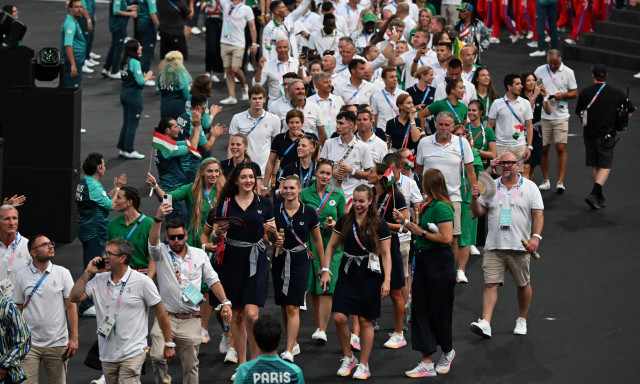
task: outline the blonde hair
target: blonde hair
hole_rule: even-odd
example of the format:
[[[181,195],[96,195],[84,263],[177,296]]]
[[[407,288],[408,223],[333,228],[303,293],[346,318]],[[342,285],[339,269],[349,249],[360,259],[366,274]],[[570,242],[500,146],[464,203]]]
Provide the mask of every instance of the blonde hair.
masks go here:
[[[212,164],[217,164],[219,169],[219,176],[215,186],[214,185],[215,195],[212,201],[213,205],[212,210],[217,205],[222,188],[225,184],[226,180],[223,174],[221,164],[217,159],[210,157],[202,161],[199,166],[194,183],[191,189],[193,204],[191,216],[190,232],[189,236],[195,236],[194,239],[199,239],[203,229],[200,224],[201,222],[203,211],[202,205],[204,186],[204,172],[207,167]]]
[[[163,86],[178,85],[185,79],[190,83],[192,82],[192,78],[187,70],[184,66],[182,53],[178,51],[170,51],[165,56],[163,69],[159,77],[160,77],[159,81]]]

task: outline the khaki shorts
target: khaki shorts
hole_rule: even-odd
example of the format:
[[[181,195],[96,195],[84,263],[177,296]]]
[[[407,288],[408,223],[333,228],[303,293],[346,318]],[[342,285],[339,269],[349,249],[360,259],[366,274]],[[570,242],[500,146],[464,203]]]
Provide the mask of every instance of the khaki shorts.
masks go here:
[[[524,156],[526,152],[527,147],[525,144],[520,146],[514,146],[516,147],[511,146],[507,147],[501,146],[496,146],[496,153],[498,158],[502,156],[505,152],[509,152],[513,153],[519,163],[518,171],[520,172],[524,171]],[[500,168],[496,166],[496,171],[499,175],[500,171]]]
[[[408,265],[409,259],[411,241],[409,240],[410,241],[400,242],[400,250],[403,260],[404,277],[407,278],[409,277],[409,263]]]
[[[245,48],[227,44],[221,43],[221,56],[223,63],[223,67],[226,68],[232,67],[239,68],[242,66],[242,61],[244,53]]]
[[[485,250],[484,253],[482,266],[484,273],[485,284],[504,284],[505,270],[509,270],[515,282],[518,287],[524,287],[530,284],[530,257],[529,253],[525,251],[507,250]]]
[[[569,127],[569,120],[567,117],[566,119],[552,120],[541,119],[543,146],[551,145],[551,138],[553,134],[553,142],[557,144],[560,143],[566,144],[567,142]]]
[[[455,236],[462,234],[461,229],[461,202],[452,202],[454,210],[453,234]]]

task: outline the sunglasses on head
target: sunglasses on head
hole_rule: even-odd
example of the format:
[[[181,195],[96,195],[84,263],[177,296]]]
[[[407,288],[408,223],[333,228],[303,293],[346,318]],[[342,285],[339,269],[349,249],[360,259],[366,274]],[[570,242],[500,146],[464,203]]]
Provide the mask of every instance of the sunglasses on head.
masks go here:
[[[326,55],[333,56],[335,55],[335,50],[327,50],[323,52],[323,56],[328,56]]]
[[[185,234],[183,233],[184,234],[167,235],[168,239],[172,241],[179,240],[183,240],[185,238]]]

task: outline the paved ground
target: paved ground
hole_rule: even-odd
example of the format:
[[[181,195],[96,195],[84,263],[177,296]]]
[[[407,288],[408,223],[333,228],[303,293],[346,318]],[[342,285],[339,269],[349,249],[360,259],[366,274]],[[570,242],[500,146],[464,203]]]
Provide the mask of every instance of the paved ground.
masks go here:
[[[572,117],[569,145],[569,172],[565,184],[568,191],[562,196],[548,191],[543,195],[546,209],[540,260],[532,262],[533,301],[529,317],[529,335],[522,337],[511,335],[517,311],[514,284],[509,280],[500,291],[500,298],[494,317],[492,340],[483,340],[470,333],[468,326],[480,314],[482,283],[481,258],[472,256],[468,269],[469,284],[457,286],[454,313],[454,344],[457,354],[450,373],[432,380],[440,382],[524,383],[537,382],[565,383],[604,382],[636,383],[640,368],[636,362],[640,343],[637,277],[640,273],[637,248],[634,241],[640,234],[638,219],[640,209],[633,199],[638,189],[635,149],[640,141],[638,118],[634,119],[628,132],[624,133],[617,149],[616,166],[605,188],[608,207],[597,212],[591,211],[583,200],[591,189],[588,173],[584,166],[584,152],[578,120]],[[88,132],[82,136],[81,158],[96,150],[105,155],[108,170],[105,181],[123,172],[127,172],[129,185],[139,187],[145,195],[144,177],[149,165],[148,161],[124,161],[117,158],[116,142],[121,123],[121,108],[119,102],[120,83],[95,75],[84,77],[82,112],[83,126]],[[314,329],[311,312],[303,313],[299,342],[303,353],[296,358],[309,383],[335,383],[340,354],[333,327],[329,328],[329,342],[324,346],[313,345],[310,336]],[[385,350],[381,347],[392,327],[392,308],[387,299],[383,304],[382,329],[377,333],[371,362],[372,382],[383,383],[406,381],[403,372],[414,367],[419,360],[419,353],[412,351],[410,345],[400,350]],[[60,27],[67,11],[61,1],[27,1],[18,3],[21,20],[29,27],[24,43],[36,50],[46,46],[59,46]],[[531,50],[521,41],[516,44],[508,42],[492,47],[485,56],[485,63],[492,71],[497,88],[502,92],[502,78],[507,72],[531,70],[543,63],[543,59],[530,59],[527,54]],[[70,361],[68,383],[87,383],[101,374],[82,365],[86,352],[95,339],[95,319],[80,319],[80,354]],[[201,346],[201,382],[227,382],[235,367],[222,364],[222,356],[217,351],[218,337],[214,337],[210,344]],[[159,119],[159,98],[151,87],[144,90],[145,106],[137,137],[137,150],[148,156],[153,128]],[[58,247],[56,262],[69,268],[76,278],[81,272],[81,247],[78,240]],[[107,4],[97,4],[97,35],[94,51],[106,56],[110,38],[107,26]],[[193,36],[189,42],[191,53],[187,67],[194,76],[204,69],[204,36]],[[631,86],[632,99],[640,100],[640,80],[633,80],[631,71],[611,69],[609,84],[619,87]],[[568,62],[574,70],[580,89],[591,84],[590,63]],[[224,109],[218,121],[228,124],[232,115],[247,108],[246,103]],[[215,84],[213,104],[226,97],[225,85]],[[151,215],[157,207],[155,199],[144,198],[142,210]],[[177,359],[170,364],[170,371],[176,383],[181,380],[181,370]],[[262,313],[280,314],[270,297]],[[224,137],[215,146],[215,155],[223,159]],[[141,382],[150,384],[153,379],[148,373]]]

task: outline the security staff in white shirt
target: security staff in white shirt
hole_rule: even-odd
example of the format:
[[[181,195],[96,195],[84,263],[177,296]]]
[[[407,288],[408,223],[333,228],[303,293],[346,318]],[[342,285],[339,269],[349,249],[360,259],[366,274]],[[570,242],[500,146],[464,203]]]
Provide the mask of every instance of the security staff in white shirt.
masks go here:
[[[19,215],[17,209],[11,205],[5,204],[0,207],[0,295],[11,299],[14,285],[16,272],[29,265],[30,258],[27,244],[29,240],[18,233]]]
[[[396,100],[399,95],[408,93],[397,87],[398,83],[397,73],[395,67],[385,67],[382,71],[382,80],[386,88],[372,95],[370,103],[372,110],[376,117],[375,120],[375,126],[381,129],[386,130],[387,121],[391,120],[400,114],[396,105]]]
[[[359,59],[353,59],[349,64],[348,69],[351,75],[349,80],[336,86],[333,93],[341,97],[346,105],[355,104],[369,104],[371,96],[374,92],[374,88],[372,84],[364,80],[366,67],[365,69],[366,61]]]
[[[333,89],[331,75],[325,72],[321,73],[316,75],[313,80],[317,91],[314,95],[310,96],[307,101],[317,104],[321,111],[321,115],[325,117],[325,123],[324,130],[329,138],[336,130],[336,117],[344,103],[344,101],[339,97],[331,93],[332,87]]]
[[[32,262],[17,273],[13,297],[14,302],[22,312],[25,321],[31,333],[31,348],[23,360],[21,365],[27,377],[26,384],[38,384],[40,363],[44,362],[49,383],[57,383],[61,384],[66,383],[67,359],[74,356],[78,349],[78,319],[77,306],[68,299],[74,283],[69,270],[51,262],[55,256],[55,244],[43,235],[35,235],[28,243]],[[69,332],[67,328],[67,318],[68,316]]]
[[[172,337],[177,345],[183,370],[183,384],[199,384],[199,347],[202,341],[199,306],[206,300],[200,292],[202,280],[210,287],[211,293],[222,303],[222,307],[228,310],[227,321],[231,321],[231,303],[227,298],[221,283],[204,250],[188,246],[186,226],[179,218],[170,219],[166,224],[165,240],[169,244],[163,244],[159,241],[162,220],[173,210],[170,203],[162,203],[158,209],[149,233],[149,252],[156,265],[159,290],[170,321]],[[162,350],[163,336],[157,321],[151,330],[151,357],[156,384],[170,381],[167,363],[164,359]]]
[[[97,257],[90,261],[87,267],[71,290],[70,300],[76,303],[91,299],[95,305],[98,339],[99,355],[106,384],[138,384],[146,355],[148,328],[148,307],[152,308],[163,335],[164,343],[163,358],[168,361],[175,355],[175,344],[172,339],[169,321],[156,286],[148,276],[133,270],[129,266],[133,253],[133,248],[130,243],[123,239],[108,240],[103,257]],[[95,278],[89,281],[90,277],[95,274]]]
[[[267,109],[270,109],[272,102],[285,95],[285,89],[283,85],[283,75],[291,72],[298,73],[299,62],[289,55],[289,41],[283,38],[277,41],[275,49],[277,52],[277,57],[269,60],[264,56],[259,60],[259,67],[253,80],[253,86],[257,85],[265,87],[268,91],[269,100]]]

